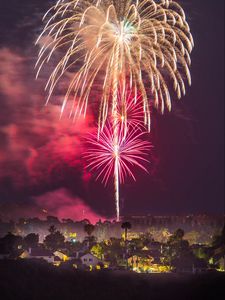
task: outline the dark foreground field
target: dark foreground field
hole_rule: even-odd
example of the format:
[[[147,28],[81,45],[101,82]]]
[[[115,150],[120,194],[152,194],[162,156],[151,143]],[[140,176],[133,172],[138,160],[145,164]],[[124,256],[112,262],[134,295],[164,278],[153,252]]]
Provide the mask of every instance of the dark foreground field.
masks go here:
[[[53,267],[44,263],[23,261],[0,261],[0,300],[43,300],[47,299],[52,300],[56,299],[65,300],[87,300],[91,299],[106,300],[110,299],[119,300],[137,300],[142,299],[157,300],[161,299],[176,300],[185,300],[204,299],[217,300],[224,299],[225,294],[224,289],[225,278],[224,274],[213,273],[198,275],[158,274],[139,274],[123,272],[118,272],[102,271],[94,273],[81,272]]]

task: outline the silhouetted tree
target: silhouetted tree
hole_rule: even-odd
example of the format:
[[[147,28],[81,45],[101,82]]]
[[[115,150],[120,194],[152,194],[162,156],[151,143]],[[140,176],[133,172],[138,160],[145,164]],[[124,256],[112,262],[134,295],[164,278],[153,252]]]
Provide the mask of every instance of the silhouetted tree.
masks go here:
[[[24,244],[26,248],[33,248],[38,246],[39,239],[39,235],[34,233],[32,233],[28,234],[28,235],[24,237]]]
[[[53,251],[58,250],[64,247],[65,244],[64,243],[65,239],[63,235],[58,231],[56,229],[54,226],[51,226],[49,229],[50,234],[46,236],[44,242],[43,242],[46,248]]]
[[[189,262],[191,257],[191,260],[194,256],[190,248],[189,243],[187,240],[183,240],[184,235],[184,231],[182,229],[178,229],[173,233],[175,234],[171,235],[168,241],[164,250],[164,255],[166,259],[166,262],[170,264],[172,266],[175,262],[186,259],[186,257]]]
[[[94,225],[90,224],[85,224],[84,226],[84,230],[88,235],[90,237],[94,231],[95,227]]]
[[[1,237],[0,243],[2,246],[2,248],[11,253],[18,249],[19,246],[22,245],[22,238],[21,236],[17,236],[9,232],[7,235],[2,238]]]
[[[47,216],[47,222],[49,223],[56,224],[60,223],[58,218],[54,216]]]
[[[213,262],[216,262],[218,266],[218,264],[220,259],[223,258],[223,265],[222,267],[224,271],[225,269],[225,224],[221,232],[221,234],[214,236],[211,249],[212,251],[212,258]],[[221,264],[222,266],[222,263]]]
[[[52,234],[56,233],[57,230],[55,226],[53,225],[49,227],[49,231],[51,235]]]
[[[123,224],[122,222],[121,228],[124,229],[125,235],[125,241],[127,241],[127,235],[128,229],[132,229],[130,228],[132,227],[130,222],[124,222]]]
[[[179,228],[180,229],[177,229],[174,233],[169,239],[170,242],[177,241],[181,241],[183,239],[184,235],[184,230],[183,230]]]
[[[110,260],[112,265],[117,265],[117,261],[121,258],[121,254],[123,253],[125,249],[124,246],[124,242],[122,246],[121,239],[114,238],[110,238],[107,248],[103,251],[107,252],[107,256],[109,257],[109,261]]]
[[[213,237],[212,246],[214,248],[216,248],[225,247],[225,224],[221,232],[222,233]]]

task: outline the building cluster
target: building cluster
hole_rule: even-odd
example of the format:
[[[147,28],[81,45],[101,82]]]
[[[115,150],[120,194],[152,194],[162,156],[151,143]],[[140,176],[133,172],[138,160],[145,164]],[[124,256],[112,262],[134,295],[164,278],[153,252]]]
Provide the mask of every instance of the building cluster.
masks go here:
[[[87,219],[77,223],[68,219],[61,222],[56,217],[49,217],[45,220],[33,219],[22,219],[17,222],[1,223],[0,252],[0,259],[20,259],[45,261],[57,267],[70,267],[74,269],[97,270],[103,269],[112,270],[129,270],[148,273],[157,272],[201,272],[213,269],[224,271],[224,258],[225,254],[224,237],[225,233],[224,226],[224,219],[219,217],[215,219],[204,216],[195,217],[191,216],[185,217],[148,217],[127,217],[125,222],[98,222],[93,226]],[[204,228],[209,231],[210,237],[201,236],[201,232]],[[190,230],[185,232],[184,228]]]

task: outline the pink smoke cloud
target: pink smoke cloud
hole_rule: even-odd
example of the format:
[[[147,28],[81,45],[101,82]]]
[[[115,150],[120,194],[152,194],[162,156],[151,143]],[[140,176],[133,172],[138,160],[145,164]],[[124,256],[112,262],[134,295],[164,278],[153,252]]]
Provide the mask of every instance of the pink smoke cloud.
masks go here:
[[[26,88],[23,82],[23,77],[25,70],[24,71],[24,66],[25,58],[22,57],[6,48],[4,48],[0,50],[0,59],[1,63],[0,74],[0,90],[2,95],[12,98],[14,98],[14,100],[18,100],[25,95],[27,89]],[[19,77],[18,74],[22,74]]]
[[[60,219],[66,218],[70,218],[73,220],[79,221],[84,219],[88,219],[92,223],[96,223],[99,219],[104,220],[106,218],[94,212],[88,205],[84,203],[84,201],[76,197],[74,197],[65,189],[60,189],[55,191],[46,193],[46,194],[34,198],[36,204],[39,210],[43,210],[47,211],[47,214],[56,216]]]
[[[51,172],[58,166],[65,164],[71,167],[75,167],[80,164],[84,150],[83,138],[87,132],[92,131],[93,125],[93,116],[89,112],[84,120],[83,115],[74,123],[68,116],[67,110],[60,120],[61,103],[64,96],[57,95],[48,106],[44,106],[45,100],[41,92],[44,87],[44,79],[37,81],[34,80],[35,76],[33,68],[33,64],[28,64],[29,58],[26,58],[8,49],[0,49],[1,68],[0,73],[0,93],[3,97],[4,105],[0,120],[0,133],[4,138],[5,142],[0,144],[0,179],[7,176],[13,179],[14,184],[18,186],[38,184],[40,180],[47,180],[51,176]],[[9,111],[5,121],[4,118]]]

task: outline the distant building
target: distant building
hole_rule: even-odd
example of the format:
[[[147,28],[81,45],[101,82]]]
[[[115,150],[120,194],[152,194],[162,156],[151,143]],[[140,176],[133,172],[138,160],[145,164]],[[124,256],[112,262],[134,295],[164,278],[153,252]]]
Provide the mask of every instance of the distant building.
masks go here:
[[[54,266],[60,266],[62,262],[61,258],[57,256],[54,256],[54,263],[53,261]]]
[[[64,262],[72,259],[72,257],[69,257],[66,253],[65,251],[60,251],[58,250],[54,252],[55,257],[61,258],[59,259]]]
[[[31,259],[35,258],[36,259],[43,259],[49,263],[54,263],[54,259],[55,255],[50,251],[40,247],[38,248],[29,248],[29,250],[28,251],[24,251],[20,256],[20,258],[24,258]]]
[[[225,269],[225,258],[223,257],[221,257],[218,261],[218,263],[219,271],[223,271],[224,273]]]
[[[88,253],[80,257],[80,259],[83,265],[85,265],[89,267],[95,267],[100,263],[102,263],[102,261],[97,258],[97,257],[90,253]]]

